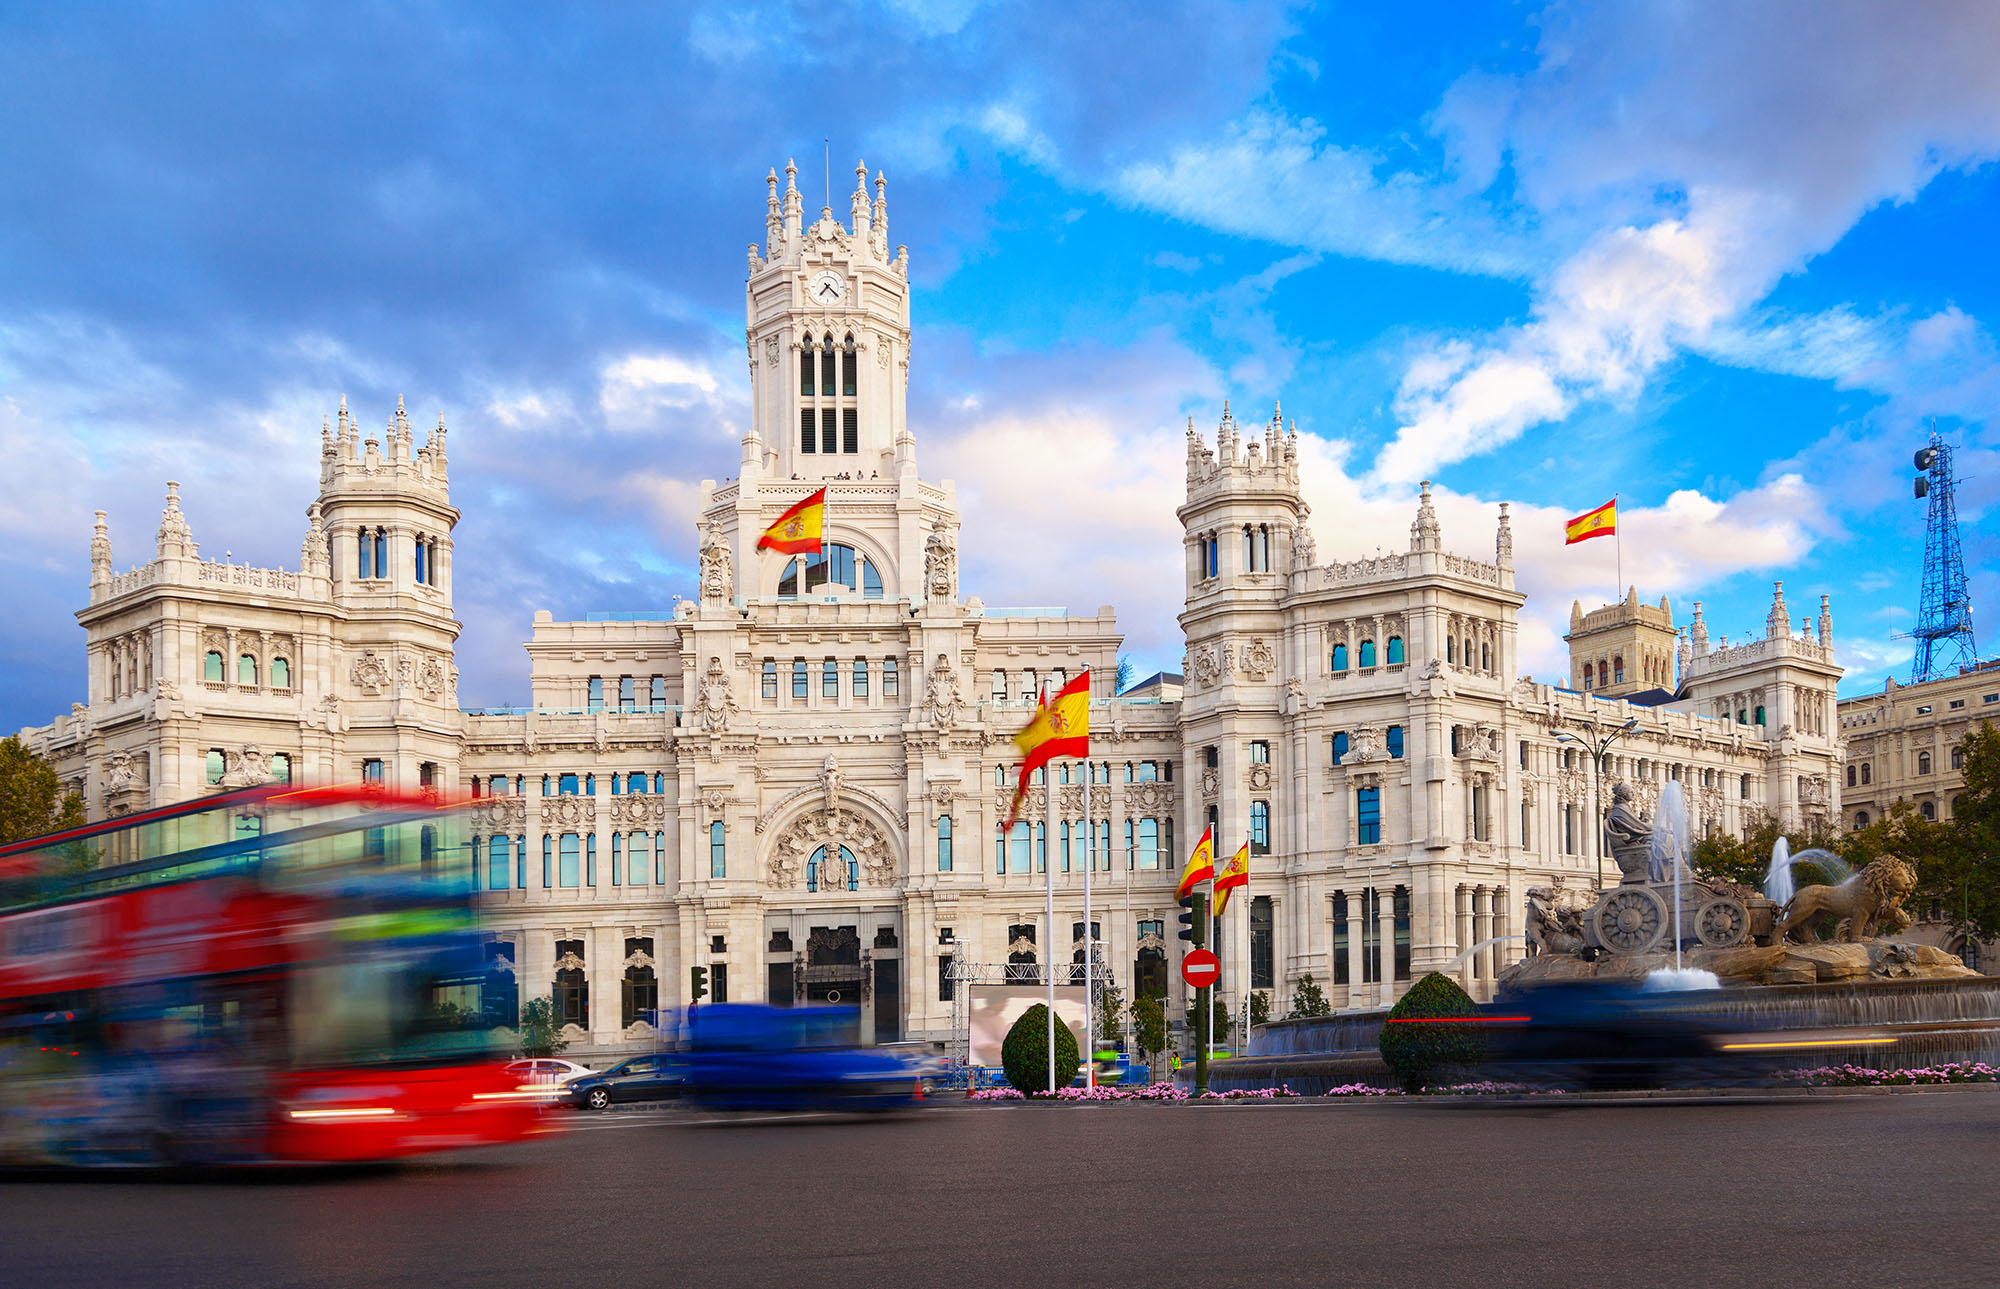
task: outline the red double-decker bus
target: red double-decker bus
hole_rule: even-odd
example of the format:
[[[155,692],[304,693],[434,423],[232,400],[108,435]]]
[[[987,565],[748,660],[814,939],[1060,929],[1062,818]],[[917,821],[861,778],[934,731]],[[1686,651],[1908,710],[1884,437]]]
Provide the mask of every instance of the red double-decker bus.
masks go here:
[[[363,1161],[518,1140],[537,1127],[536,1090],[519,1087],[498,1060],[513,1041],[517,998],[510,973],[488,969],[472,907],[472,859],[457,836],[454,814],[431,799],[360,787],[297,788],[275,785],[230,792],[0,848],[0,1163],[78,1165]]]

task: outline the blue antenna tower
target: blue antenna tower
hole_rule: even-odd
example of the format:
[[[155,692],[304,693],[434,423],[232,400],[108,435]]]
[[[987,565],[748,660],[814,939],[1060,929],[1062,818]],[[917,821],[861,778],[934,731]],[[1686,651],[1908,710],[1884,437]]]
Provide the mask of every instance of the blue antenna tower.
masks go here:
[[[1952,466],[1952,447],[1933,431],[1926,446],[1914,455],[1914,466],[1921,473],[1914,482],[1915,498],[1928,500],[1927,531],[1921,599],[1917,624],[1911,635],[1916,643],[1911,684],[1921,683],[1975,664],[1978,660],[1955,506],[1955,477]]]

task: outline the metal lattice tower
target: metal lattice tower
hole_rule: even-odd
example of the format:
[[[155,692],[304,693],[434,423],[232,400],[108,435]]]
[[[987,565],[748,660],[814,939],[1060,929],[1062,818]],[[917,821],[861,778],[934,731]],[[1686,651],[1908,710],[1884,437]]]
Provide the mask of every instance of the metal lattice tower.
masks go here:
[[[1911,683],[1922,683],[1978,661],[1955,506],[1955,484],[1951,447],[1933,432],[1926,447],[1915,454],[1914,465],[1923,473],[1916,481],[1916,496],[1929,498],[1922,591],[1917,625],[1911,635],[1916,643]]]

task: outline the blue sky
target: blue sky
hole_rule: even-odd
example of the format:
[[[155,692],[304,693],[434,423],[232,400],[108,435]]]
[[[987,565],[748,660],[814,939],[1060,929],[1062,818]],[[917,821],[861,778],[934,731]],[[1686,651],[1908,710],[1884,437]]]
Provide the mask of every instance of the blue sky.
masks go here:
[[[442,412],[451,428],[462,697],[469,706],[522,700],[531,614],[663,607],[690,585],[697,481],[732,473],[748,407],[742,349],[744,246],[762,236],[765,171],[796,156],[809,192],[830,137],[837,206],[859,156],[888,175],[891,243],[908,243],[916,292],[911,411],[925,475],[959,482],[968,591],[997,604],[1116,604],[1141,667],[1178,667],[1179,502],[1187,417],[1211,433],[1226,397],[1242,421],[1265,419],[1278,399],[1306,438],[1305,484],[1322,559],[1404,544],[1419,479],[1434,479],[1448,548],[1490,553],[1498,501],[1514,503],[1527,669],[1557,676],[1570,601],[1614,592],[1609,542],[1562,550],[1559,520],[1621,494],[1625,577],[1646,599],[1703,600],[1715,635],[1760,631],[1776,578],[1799,619],[1830,593],[1849,694],[1906,672],[1924,529],[1907,462],[1930,422],[1960,446],[1965,552],[1987,653],[2000,644],[1999,440],[2000,320],[2000,10],[1984,3],[1539,6],[943,4],[630,6],[579,12],[524,5],[7,5],[0,18],[0,443],[16,479],[0,502],[0,570],[12,604],[0,631],[0,730],[45,721],[82,696],[90,511],[107,509],[119,568],[149,557],[166,478],[177,479],[204,554],[294,565],[315,480],[318,425],[342,397],[372,427],[404,396],[419,424]]]

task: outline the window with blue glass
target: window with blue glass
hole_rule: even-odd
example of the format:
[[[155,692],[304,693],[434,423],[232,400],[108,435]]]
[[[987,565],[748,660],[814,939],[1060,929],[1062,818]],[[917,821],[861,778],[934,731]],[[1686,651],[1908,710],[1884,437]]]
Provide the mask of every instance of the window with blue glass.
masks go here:
[[[628,793],[636,793],[643,794],[648,791],[648,779],[646,774],[641,771],[629,774],[627,788]]]
[[[1136,844],[1136,860],[1138,869],[1157,869],[1160,865],[1160,841],[1158,819],[1147,817],[1138,821]]]
[[[1403,664],[1405,660],[1405,653],[1403,639],[1399,636],[1391,636],[1387,643],[1387,664],[1393,666]]]
[[[580,885],[580,875],[581,840],[578,834],[564,833],[559,840],[558,886],[565,888],[574,888]]]
[[[629,675],[619,677],[619,710],[623,712],[631,712],[637,709],[636,679]]]
[[[823,662],[823,686],[822,693],[824,698],[836,700],[839,696],[839,668],[836,659],[828,658]]]
[[[1251,805],[1251,848],[1253,854],[1268,854],[1270,849],[1270,809],[1268,801],[1253,801]]]
[[[937,872],[953,872],[952,835],[952,819],[948,815],[939,817],[937,821]]]
[[[632,886],[648,886],[651,875],[653,858],[649,835],[643,832],[633,832],[626,847],[626,884]]]
[[[795,700],[806,700],[809,695],[809,675],[807,663],[802,659],[795,659],[792,668],[792,676],[791,697]]]
[[[564,773],[559,776],[557,782],[557,795],[575,796],[580,794],[580,776],[574,773]]]
[[[722,821],[712,821],[709,832],[710,860],[711,878],[720,879],[726,876],[725,828]]]
[[[545,890],[553,885],[553,835],[543,834],[542,876],[542,886]]]
[[[1376,647],[1373,640],[1364,640],[1359,646],[1359,668],[1364,669],[1373,669],[1376,665]]]
[[[624,861],[622,839],[622,834],[612,833],[611,883],[614,887],[623,884],[623,873]]]
[[[1345,731],[1333,734],[1331,747],[1332,763],[1337,766],[1342,764],[1350,745],[1350,737]]]
[[[843,846],[838,848],[837,863],[830,861],[828,847],[822,846],[814,851],[807,864],[807,888],[809,892],[824,890],[858,890],[858,862],[852,851]]]
[[[508,838],[502,834],[488,838],[488,888],[494,890],[505,890],[512,884],[512,876]]]
[[[1349,669],[1349,654],[1347,645],[1343,643],[1334,644],[1332,654],[1330,668],[1333,673],[1343,673]]]
[[[1380,789],[1375,787],[1357,789],[1356,798],[1357,822],[1357,842],[1364,845],[1379,844],[1381,840],[1380,801]]]
[[[603,709],[604,703],[604,684],[602,676],[590,676],[588,680],[587,697],[587,706],[590,711],[598,711]]]
[[[1031,829],[1025,821],[1016,823],[1009,837],[1008,856],[1008,872],[1013,873],[1027,873],[1032,871],[1031,854]]]
[[[866,698],[869,692],[869,668],[866,658],[855,658],[853,662],[851,693],[856,698]]]
[[[1387,746],[1390,757],[1394,759],[1401,759],[1404,755],[1404,727],[1397,725],[1390,725],[1387,731]]]
[[[585,884],[594,887],[598,885],[596,834],[585,834]]]
[[[666,710],[667,705],[667,696],[666,677],[662,675],[651,677],[650,702],[652,710],[657,712]]]
[[[654,884],[659,885],[665,885],[665,868],[667,851],[666,844],[666,833],[657,831],[654,835]]]

